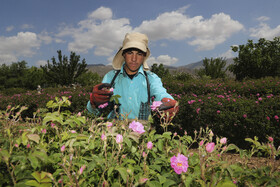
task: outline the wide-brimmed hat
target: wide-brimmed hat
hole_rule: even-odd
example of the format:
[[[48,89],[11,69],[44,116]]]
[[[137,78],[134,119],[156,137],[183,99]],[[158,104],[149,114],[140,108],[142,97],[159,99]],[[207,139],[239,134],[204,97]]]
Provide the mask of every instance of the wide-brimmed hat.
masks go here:
[[[134,48],[136,48],[146,53],[146,55],[143,62],[143,69],[148,71],[149,67],[146,61],[150,55],[150,51],[148,47],[148,37],[144,34],[136,32],[134,33],[127,33],[125,36],[122,47],[119,50],[115,56],[112,63],[114,69],[118,70],[121,69],[122,65],[125,60],[122,54],[125,49]]]

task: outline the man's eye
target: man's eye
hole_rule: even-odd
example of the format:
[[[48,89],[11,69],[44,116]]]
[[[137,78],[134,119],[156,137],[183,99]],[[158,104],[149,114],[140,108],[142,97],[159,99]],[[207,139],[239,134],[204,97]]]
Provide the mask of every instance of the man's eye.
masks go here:
[[[144,54],[142,53],[138,53],[139,56],[144,56]]]

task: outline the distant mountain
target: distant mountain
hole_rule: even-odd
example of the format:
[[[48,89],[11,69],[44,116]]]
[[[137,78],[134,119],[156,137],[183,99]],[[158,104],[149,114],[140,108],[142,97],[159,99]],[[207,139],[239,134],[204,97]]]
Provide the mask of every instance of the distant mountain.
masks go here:
[[[183,66],[176,67],[172,66],[163,66],[166,68],[172,73],[179,72],[183,72],[191,74],[193,74],[195,73],[195,69],[203,68],[203,60],[201,60],[201,61],[193,63]],[[94,73],[98,73],[101,76],[103,76],[108,72],[113,69],[112,65],[96,64],[89,64],[87,67],[88,69]],[[228,60],[227,58],[227,63],[226,67],[231,64],[233,64],[233,58],[229,58]]]

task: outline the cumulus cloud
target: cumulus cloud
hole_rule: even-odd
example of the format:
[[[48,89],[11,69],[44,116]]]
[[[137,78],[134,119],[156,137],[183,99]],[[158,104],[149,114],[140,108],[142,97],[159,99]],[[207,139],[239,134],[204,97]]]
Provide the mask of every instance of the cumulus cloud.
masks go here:
[[[133,28],[130,24],[129,18],[113,18],[113,13],[111,9],[106,7],[101,7],[89,13],[86,19],[82,20],[75,26],[63,26],[55,37],[61,41],[65,41],[67,37],[73,38],[68,44],[68,50],[80,53],[88,53],[93,51],[94,55],[99,56],[111,56],[119,48],[126,33],[136,31],[144,33],[149,36],[150,41],[155,42],[161,40],[173,40],[177,41],[182,40],[186,42],[190,45],[195,46],[197,50],[213,50],[217,45],[222,43],[230,37],[244,28],[242,24],[237,21],[232,19],[229,15],[222,13],[212,15],[209,19],[206,19],[201,16],[190,17],[184,13],[190,6],[185,6],[175,11],[162,13],[159,16],[152,20],[145,20],[137,27]],[[175,61],[174,58],[171,62]]]
[[[16,56],[15,55],[7,54],[1,54],[0,52],[0,65],[4,64],[9,65],[13,63],[14,62],[18,62],[18,60]]]
[[[6,63],[11,62],[15,62],[19,56],[30,57],[35,54],[36,48],[37,50],[40,46],[41,41],[40,41],[35,33],[29,32],[20,32],[15,36],[5,37],[1,36],[0,39],[0,50],[1,62],[5,62]]]
[[[258,25],[258,26],[254,28],[250,28],[249,31],[250,31],[250,35],[251,37],[260,38],[265,38],[269,40],[271,40],[275,37],[278,37],[280,34],[280,25],[276,26],[278,27],[272,28],[267,24],[262,22]]]
[[[94,49],[94,54],[98,56],[109,56],[120,47],[122,41],[125,33],[132,32],[132,27],[128,24],[130,24],[129,20],[125,18],[115,19],[111,18],[113,14],[111,8],[101,7],[96,10],[92,12],[88,15],[87,19],[80,21],[77,28],[72,27],[64,28],[56,35],[59,37],[69,36],[73,38],[73,41],[68,44],[68,50],[83,53],[88,53],[90,49]]]
[[[150,57],[147,61],[148,65],[150,66],[154,64],[161,64],[165,65],[170,66],[174,64],[178,61],[178,59],[174,57],[170,57],[169,55],[161,55],[157,57]]]
[[[244,28],[242,24],[237,21],[233,20],[229,15],[223,13],[215,14],[209,19],[205,19],[201,16],[190,17],[182,13],[182,11],[173,11],[171,12],[167,12],[160,15],[156,19],[147,21],[143,21],[141,25],[135,29],[135,30],[148,34],[152,40],[168,39],[171,40],[184,40],[188,39],[192,41],[187,42],[191,45],[197,46],[197,50],[210,50],[215,48],[215,46],[222,43],[232,35],[238,32]]]

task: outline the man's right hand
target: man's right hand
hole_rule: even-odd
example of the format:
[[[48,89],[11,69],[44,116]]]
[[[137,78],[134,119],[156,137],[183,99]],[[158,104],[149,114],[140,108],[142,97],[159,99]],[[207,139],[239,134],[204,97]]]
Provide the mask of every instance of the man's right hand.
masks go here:
[[[111,85],[112,84],[106,83],[100,83],[102,84],[98,84],[93,87],[93,90],[90,96],[90,102],[92,106],[97,107],[102,104],[109,102],[110,98],[113,94],[114,93],[110,91]]]

